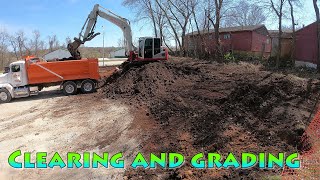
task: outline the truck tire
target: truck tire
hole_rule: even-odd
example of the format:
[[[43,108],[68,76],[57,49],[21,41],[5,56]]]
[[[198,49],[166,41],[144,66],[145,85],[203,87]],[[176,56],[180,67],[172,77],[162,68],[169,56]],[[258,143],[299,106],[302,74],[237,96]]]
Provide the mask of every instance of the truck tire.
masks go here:
[[[12,97],[8,90],[4,89],[0,89],[0,103],[7,103],[11,101],[12,99]]]
[[[64,83],[63,86],[63,91],[64,95],[68,96],[77,94],[77,87],[76,83],[71,81],[68,81]]]
[[[95,83],[91,80],[84,80],[81,84],[81,89],[82,93],[86,94],[91,93],[93,93],[95,90]]]

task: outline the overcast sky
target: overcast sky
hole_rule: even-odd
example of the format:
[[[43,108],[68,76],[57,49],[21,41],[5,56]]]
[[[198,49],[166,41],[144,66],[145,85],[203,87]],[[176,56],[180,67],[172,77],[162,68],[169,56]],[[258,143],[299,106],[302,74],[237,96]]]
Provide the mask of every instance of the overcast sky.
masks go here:
[[[22,0],[0,0],[2,2],[0,8],[0,29],[6,29],[11,34],[20,30],[24,30],[29,37],[33,30],[40,30],[43,39],[47,39],[47,36],[54,34],[58,36],[59,41],[64,42],[66,37],[70,37],[72,38],[78,35],[88,15],[95,4],[99,4],[104,7],[111,10],[117,14],[132,21],[132,26],[134,39],[144,36],[153,36],[150,26],[142,22],[138,23],[134,23],[134,13],[129,9],[121,5],[122,0]],[[123,36],[121,31],[119,28],[105,20],[99,19],[97,26],[97,31],[103,32],[102,26],[104,25],[106,46],[117,46],[119,38]],[[301,0],[304,5],[303,9],[302,9],[297,12],[299,26],[307,25],[315,21],[315,14],[313,9],[312,0]],[[102,34],[90,42],[86,42],[86,46],[102,46]],[[269,29],[277,29],[277,20],[274,18],[269,18],[266,24]]]

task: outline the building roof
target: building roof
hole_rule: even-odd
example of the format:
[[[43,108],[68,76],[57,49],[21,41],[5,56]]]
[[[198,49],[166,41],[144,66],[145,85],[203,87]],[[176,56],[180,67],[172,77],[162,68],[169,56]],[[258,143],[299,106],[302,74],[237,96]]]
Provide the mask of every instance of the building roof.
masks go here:
[[[302,28],[297,30],[296,32],[298,32],[310,27],[311,26],[312,26],[318,22],[314,22],[306,26],[304,24]]]
[[[67,58],[71,57],[71,55],[69,51],[64,49],[58,49],[54,51],[48,53],[43,56],[43,59],[47,60],[60,59]]]
[[[70,52],[68,50],[63,48],[58,48],[60,49],[57,49],[53,51],[49,52],[42,56],[45,56],[52,53],[61,51],[65,51]]]
[[[282,33],[282,38],[292,38],[292,30],[283,30]],[[275,38],[276,36],[277,38],[279,34],[279,30],[269,30],[270,37]]]
[[[231,27],[220,28],[219,31],[221,33],[229,32],[233,32],[250,31],[254,31],[260,28],[264,27],[266,26],[262,24],[262,25],[243,26],[239,26]],[[203,30],[200,32],[201,34],[214,33],[214,29],[210,29],[208,33],[208,30]],[[197,35],[198,33],[198,31],[196,31],[186,34],[186,36],[191,35]]]

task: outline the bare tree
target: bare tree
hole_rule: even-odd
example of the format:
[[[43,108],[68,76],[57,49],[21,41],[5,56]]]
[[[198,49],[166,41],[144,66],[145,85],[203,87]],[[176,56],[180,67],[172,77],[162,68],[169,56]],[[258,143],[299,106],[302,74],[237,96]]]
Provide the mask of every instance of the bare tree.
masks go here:
[[[56,35],[51,35],[53,36],[48,36],[48,40],[49,50],[51,52],[59,48],[60,46],[59,42]]]
[[[71,43],[72,41],[70,37],[68,36],[65,40],[65,41],[67,45]]]
[[[317,0],[313,0],[313,5],[315,10],[317,22],[320,22],[320,16],[319,9],[317,4]]]
[[[117,46],[122,48],[126,46],[125,44],[125,40],[123,38],[119,38],[117,44]]]
[[[164,14],[164,15],[166,18],[169,25],[170,26],[175,38],[176,45],[178,45],[180,50],[180,53],[183,48],[182,44],[180,40],[180,37],[177,30],[174,22],[176,21],[171,17],[171,15],[169,11],[169,7],[171,8],[171,12],[173,12],[172,7],[170,7],[170,3],[168,1],[164,7],[164,3],[159,0],[155,0],[157,4],[161,10]]]
[[[0,53],[1,65],[1,69],[4,68],[6,59],[6,56],[8,52],[8,47],[7,49],[8,43],[8,33],[4,29],[0,31]]]
[[[152,20],[154,30],[154,34],[157,38],[158,37],[158,33],[157,29],[156,20],[154,12],[154,6],[151,0],[146,0],[145,4],[147,5],[148,14],[149,14],[151,20]]]
[[[184,50],[185,42],[185,37],[192,13],[192,10],[195,3],[193,2],[196,0],[124,0],[123,3],[124,5],[132,7],[137,7],[136,10],[138,10],[137,15],[139,18],[139,20],[148,19],[152,24],[155,36],[160,37],[163,43],[167,44],[168,40],[166,41],[164,37],[168,38],[169,36],[174,38],[174,40],[178,46],[181,54],[179,55],[185,55],[185,48]],[[164,35],[164,31],[174,34],[171,36],[168,34]]]
[[[211,6],[210,2],[207,10],[208,12],[208,18],[209,20],[212,24],[214,28],[215,44],[215,55],[216,59],[218,62],[222,62],[222,52],[220,40],[220,33],[219,28],[220,30],[220,24],[222,16],[222,9],[224,4],[224,0],[214,0],[214,9],[213,14],[211,9],[210,6]]]
[[[15,40],[17,43],[17,45],[19,53],[20,58],[22,58],[25,54],[26,50],[27,52],[28,50],[26,47],[26,45],[27,39],[23,30],[21,30],[17,32],[16,35]]]
[[[154,1],[150,0],[124,0],[122,4],[133,8],[136,10],[137,18],[138,21],[145,19],[151,20],[153,27],[154,34],[157,38],[158,34],[156,20],[156,16],[155,11],[156,5]]]
[[[53,51],[54,41],[55,40],[54,37],[48,36],[48,40],[49,50],[51,53]]]
[[[41,42],[40,38],[41,36],[39,31],[37,30],[35,30],[31,33],[33,33],[33,36],[31,40],[30,41],[31,50],[32,48],[34,52],[34,55],[38,56],[39,55],[40,45],[41,47]]]
[[[295,7],[301,7],[302,5],[299,0],[288,0],[288,1],[290,8],[291,23],[292,27],[292,39],[293,37],[292,44],[291,55],[292,65],[295,65],[294,52],[295,52],[296,40],[296,25],[297,25],[295,20],[295,16],[294,13]]]
[[[19,56],[18,43],[16,38],[12,36],[9,37],[10,44],[12,48],[15,55],[16,60],[19,60]]]
[[[164,14],[161,10],[159,6],[155,6],[154,11],[155,22],[157,29],[155,30],[159,32],[156,35],[158,34],[158,38],[159,37],[161,38],[161,42],[163,42],[164,36],[164,30],[167,26],[165,25],[167,25],[167,21]]]
[[[266,21],[267,17],[262,7],[259,6],[255,4],[251,4],[247,1],[241,0],[239,3],[228,12],[225,22],[226,25],[231,26],[245,26],[262,24]]]
[[[277,53],[276,66],[277,70],[279,67],[280,61],[282,50],[282,33],[283,35],[282,28],[283,25],[282,25],[284,13],[283,11],[285,4],[287,0],[270,0],[270,5],[273,11],[276,15],[278,19],[278,26],[279,30],[278,41],[278,48]]]
[[[196,5],[193,2],[193,0],[168,0],[169,4],[169,10],[171,13],[171,18],[175,20],[175,22],[179,25],[179,29],[181,32],[181,38],[180,55],[186,56],[185,45],[185,38],[189,21],[192,15],[192,10],[195,8],[192,8]],[[171,30],[175,31],[178,29],[173,29]]]
[[[207,28],[209,32],[209,22],[206,8],[211,6],[206,6],[207,1],[196,0],[194,1],[194,5],[192,8],[192,17],[190,20],[190,27],[192,32],[191,33],[188,37],[189,43],[189,45],[192,45],[193,49],[192,55],[199,58],[205,58],[209,55],[210,51],[208,50],[207,45],[208,45],[205,33],[204,33]],[[196,31],[198,33],[193,33]]]

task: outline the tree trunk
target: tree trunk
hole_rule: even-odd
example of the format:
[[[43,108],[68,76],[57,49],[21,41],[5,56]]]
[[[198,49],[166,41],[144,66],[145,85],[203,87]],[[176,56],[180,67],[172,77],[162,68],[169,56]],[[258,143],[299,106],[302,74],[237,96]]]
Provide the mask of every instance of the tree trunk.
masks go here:
[[[286,0],[280,0],[279,8],[278,10],[273,1],[274,0],[270,0],[271,6],[271,7],[276,14],[278,18],[279,22],[278,26],[279,30],[278,37],[278,48],[276,60],[276,67],[278,70],[280,63],[280,62],[282,51],[282,22],[283,12],[283,8],[285,1]]]
[[[282,43],[281,45],[282,41],[282,14],[279,18],[279,30],[278,45],[278,49],[276,63],[276,67],[278,70],[280,63],[281,55],[282,51],[281,53],[282,49]]]
[[[165,46],[167,46],[167,47],[172,54],[175,54],[175,50],[174,52],[168,45],[165,40],[165,38],[163,38],[163,44],[164,42]]]
[[[159,28],[159,32],[160,40],[161,44],[164,40],[163,36],[163,32],[162,28]]]
[[[198,36],[196,37],[193,36],[193,33],[192,35],[194,44],[197,44],[198,49],[196,49],[196,45],[194,48],[194,54],[197,54],[196,58],[197,56],[200,59],[203,55],[204,57],[204,41],[205,41],[202,34],[201,33],[197,19],[195,13],[195,11],[194,6],[192,12],[193,17],[196,27],[198,34]],[[190,24],[192,24],[191,21]],[[198,37],[199,35],[199,39]],[[199,43],[200,41],[200,45]],[[206,17],[206,14],[205,15]],[[197,51],[198,50],[198,53]]]
[[[16,45],[14,41],[15,40],[10,40],[11,45],[13,49],[13,50],[17,61],[19,59],[18,56],[19,58]]]
[[[159,7],[164,13],[165,16],[168,21],[169,25],[171,28],[174,34],[175,39],[176,43],[176,47],[178,45],[180,49],[180,52],[182,48],[183,48],[180,41],[178,33],[176,30],[176,29],[171,21],[171,19],[168,14],[166,10],[164,8],[160,3],[158,0],[155,0],[155,1]]]
[[[221,63],[223,61],[222,56],[220,40],[220,31],[219,33],[220,23],[221,15],[221,11],[223,0],[215,0],[215,10],[216,20],[214,25],[215,33],[215,55],[217,59],[218,62]]]
[[[5,52],[3,52],[1,53],[2,61],[2,68],[1,66],[2,70],[5,66],[5,60],[4,56]]]
[[[294,56],[296,43],[296,39],[295,24],[295,20],[293,8],[292,0],[289,0],[290,9],[291,13],[292,31],[292,38],[293,38],[292,42],[291,57],[292,65],[295,66],[295,58]]]
[[[319,9],[317,4],[317,0],[313,0],[313,3],[316,15],[317,21],[317,47],[318,45],[317,52],[318,50],[317,55],[317,69],[319,73],[320,71],[320,54],[319,56],[320,48],[320,16]]]
[[[186,50],[185,43],[185,37],[187,28],[188,20],[186,20],[184,25],[182,29],[181,41],[182,47],[182,54],[184,58],[186,56],[186,52],[185,48]]]
[[[149,12],[153,23],[154,33],[155,37],[158,37],[157,28],[154,14],[151,2],[151,0],[148,0],[148,2]]]

